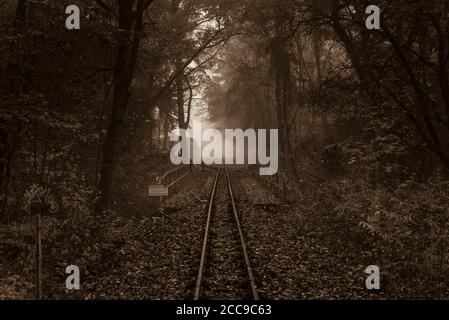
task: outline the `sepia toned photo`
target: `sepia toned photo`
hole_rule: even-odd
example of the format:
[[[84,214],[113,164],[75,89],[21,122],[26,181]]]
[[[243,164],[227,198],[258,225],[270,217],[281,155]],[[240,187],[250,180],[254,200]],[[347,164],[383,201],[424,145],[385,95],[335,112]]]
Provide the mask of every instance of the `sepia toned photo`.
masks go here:
[[[129,0],[0,0],[0,300],[113,300],[182,301],[170,314],[209,317],[221,315],[273,315],[276,309],[269,301],[350,300],[449,300],[449,1],[441,0]],[[224,301],[220,308],[196,305],[195,301]]]

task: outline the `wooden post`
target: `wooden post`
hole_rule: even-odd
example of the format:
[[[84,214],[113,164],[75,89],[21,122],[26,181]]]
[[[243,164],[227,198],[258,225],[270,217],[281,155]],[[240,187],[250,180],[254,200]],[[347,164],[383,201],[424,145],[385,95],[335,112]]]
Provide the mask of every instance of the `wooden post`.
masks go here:
[[[281,198],[283,202],[286,202],[287,198],[287,191],[285,179],[286,178],[282,179],[282,198]]]
[[[37,184],[32,184],[25,193],[24,198],[23,209],[27,211],[30,216],[35,216],[35,291],[35,300],[42,300],[42,264],[43,266],[42,257],[42,227],[44,214],[55,214],[61,211],[62,205],[58,196],[52,192],[50,187]]]
[[[36,253],[35,257],[36,263],[36,300],[42,300],[42,212],[43,208],[37,208],[36,221]]]

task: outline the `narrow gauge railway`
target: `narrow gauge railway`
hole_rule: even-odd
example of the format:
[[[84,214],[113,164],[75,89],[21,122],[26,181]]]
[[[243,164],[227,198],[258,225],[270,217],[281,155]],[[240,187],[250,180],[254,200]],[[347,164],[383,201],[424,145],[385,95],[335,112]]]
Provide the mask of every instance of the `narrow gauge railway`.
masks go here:
[[[247,299],[260,300],[244,237],[231,180],[228,169],[220,167],[217,171],[211,190],[208,205],[207,219],[205,228],[198,273],[194,295],[194,300],[237,299]],[[225,175],[225,179],[220,178]]]

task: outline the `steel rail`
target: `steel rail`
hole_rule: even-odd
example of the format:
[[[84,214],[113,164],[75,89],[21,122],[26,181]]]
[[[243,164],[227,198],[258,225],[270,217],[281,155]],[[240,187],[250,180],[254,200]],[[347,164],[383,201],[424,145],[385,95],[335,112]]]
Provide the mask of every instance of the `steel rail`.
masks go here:
[[[209,199],[207,219],[205,230],[199,269],[195,289],[194,300],[200,300],[202,295],[203,285],[206,268],[207,254],[209,238],[209,233],[214,202],[218,187],[218,183],[222,169],[219,168],[212,187]],[[238,213],[230,176],[227,168],[225,166],[228,193],[230,197],[235,221],[238,231],[245,264],[250,284],[251,293],[253,300],[259,300],[260,298],[258,293],[253,270],[251,266],[246,244]]]
[[[209,233],[212,212],[214,200],[221,171],[221,168],[219,168],[213,184],[209,200],[208,209],[207,220],[205,230],[203,243],[199,270],[196,283],[194,296],[194,300],[199,300],[201,296],[202,292],[202,288],[206,267],[207,252]]]
[[[227,179],[228,191],[231,199],[233,211],[237,228],[239,233],[240,240],[244,258],[247,271],[250,282],[250,287],[253,299],[256,300],[260,300],[259,295],[257,290],[257,286],[255,280],[254,274],[251,266],[246,244],[240,222],[238,212],[235,201],[232,185],[229,174],[228,170],[225,166],[225,170]]]

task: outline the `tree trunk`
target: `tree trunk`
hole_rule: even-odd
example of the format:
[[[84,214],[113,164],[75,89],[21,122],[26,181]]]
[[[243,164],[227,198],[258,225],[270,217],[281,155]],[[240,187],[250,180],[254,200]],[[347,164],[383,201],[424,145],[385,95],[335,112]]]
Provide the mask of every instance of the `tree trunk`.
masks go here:
[[[14,52],[16,53],[5,59],[8,61],[5,68],[6,68],[3,80],[5,82],[2,86],[6,91],[6,95],[14,95],[18,94],[23,91],[23,86],[19,79],[21,76],[22,70],[21,66],[24,58],[22,54],[16,54],[21,52],[17,50],[15,43],[10,46],[9,52]],[[27,18],[27,14],[29,2],[28,0],[19,0],[17,5],[15,19],[14,18],[13,30],[14,36],[20,35],[25,29]]]
[[[179,128],[186,129],[185,113],[184,108],[184,89],[183,84],[184,82],[183,75],[182,75],[177,78],[176,83],[176,88],[177,106],[178,120],[179,124]],[[177,62],[176,67],[179,71],[180,64],[178,63]]]
[[[142,0],[138,0],[137,18],[133,19],[134,11],[133,13],[134,1],[124,0],[118,0],[119,6],[119,43],[117,47],[113,85],[113,99],[111,113],[111,118],[105,139],[103,145],[103,153],[99,187],[101,195],[100,204],[100,210],[110,209],[112,205],[112,197],[114,182],[115,171],[119,157],[121,153],[121,147],[125,133],[127,118],[128,101],[130,96],[130,86],[134,75],[143,24]]]
[[[163,144],[164,152],[168,150],[169,146],[168,145],[168,139],[170,122],[169,121],[169,115],[170,114],[166,113],[164,115],[164,126],[163,135],[164,133],[163,140]]]
[[[291,72],[290,59],[287,50],[287,45],[280,35],[278,36],[273,45],[273,55],[275,72],[276,76],[275,83],[275,91],[277,110],[277,117],[279,133],[279,139],[281,154],[281,161],[283,170],[292,174],[298,178],[298,174],[293,160],[292,147],[290,138],[290,134],[288,126],[288,115],[291,102]]]

